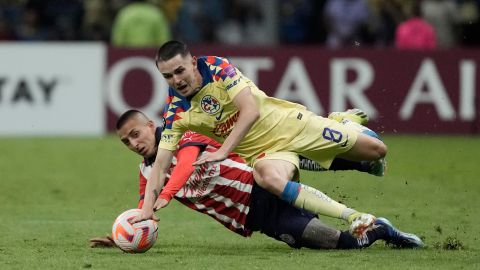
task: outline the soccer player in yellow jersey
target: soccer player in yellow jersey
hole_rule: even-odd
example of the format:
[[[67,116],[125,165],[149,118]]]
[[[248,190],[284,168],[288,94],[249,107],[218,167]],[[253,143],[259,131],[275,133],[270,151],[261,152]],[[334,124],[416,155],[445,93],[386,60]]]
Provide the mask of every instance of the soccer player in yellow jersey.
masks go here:
[[[319,163],[325,168],[329,168],[332,161],[335,157],[356,161],[372,161],[384,158],[387,149],[383,142],[376,138],[365,135],[339,122],[315,115],[301,105],[267,96],[250,80],[224,58],[214,56],[196,57],[191,55],[185,43],[170,40],[159,48],[155,59],[158,69],[169,85],[169,97],[164,114],[166,125],[159,144],[156,158],[152,173],[146,188],[145,200],[142,213],[134,222],[152,217],[158,193],[163,186],[170,163],[178,142],[184,132],[190,130],[206,135],[222,143],[218,151],[201,156],[193,165],[199,165],[225,159],[229,153],[234,151],[241,155],[254,169],[255,181],[262,187],[286,201],[296,206],[317,214],[346,219],[349,222],[365,220],[361,226],[367,227],[373,224],[374,216],[365,216],[331,199],[322,193],[297,182],[298,172],[299,154]]]

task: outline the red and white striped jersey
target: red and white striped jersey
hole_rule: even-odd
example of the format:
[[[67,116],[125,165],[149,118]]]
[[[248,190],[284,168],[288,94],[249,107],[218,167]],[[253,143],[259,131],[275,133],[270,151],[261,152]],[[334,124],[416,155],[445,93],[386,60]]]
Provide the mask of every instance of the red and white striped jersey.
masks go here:
[[[224,161],[207,163],[201,166],[197,166],[193,172],[182,186],[174,189],[169,188],[169,183],[179,179],[168,179],[160,197],[165,198],[169,196],[163,191],[175,192],[175,198],[188,207],[212,217],[229,229],[243,236],[250,236],[252,232],[244,227],[249,211],[250,198],[254,181],[253,177],[252,170],[239,155],[232,153]],[[203,135],[192,132],[186,132],[183,136],[179,143],[179,147],[172,162],[171,173],[173,168],[182,169],[176,166],[177,162],[176,158],[178,151],[188,146],[194,145],[202,148],[200,155],[206,152],[215,152],[221,145],[217,142]],[[145,191],[146,181],[150,174],[152,167],[144,162],[140,165],[140,194],[141,198],[139,208],[143,203],[143,196]]]

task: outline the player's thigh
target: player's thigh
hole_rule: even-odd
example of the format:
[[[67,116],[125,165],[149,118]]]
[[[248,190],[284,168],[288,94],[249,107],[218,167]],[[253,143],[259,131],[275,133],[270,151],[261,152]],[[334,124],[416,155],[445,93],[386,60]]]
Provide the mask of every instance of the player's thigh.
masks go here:
[[[337,156],[343,158],[350,160],[358,161],[371,160],[376,160],[385,157],[387,149],[386,145],[380,140],[376,138],[360,133],[357,137],[356,141],[352,148],[346,152]]]
[[[254,178],[258,185],[272,193],[278,196],[282,193],[286,185],[289,180],[293,179],[297,171],[297,166],[289,161],[278,159],[262,159],[254,163]]]

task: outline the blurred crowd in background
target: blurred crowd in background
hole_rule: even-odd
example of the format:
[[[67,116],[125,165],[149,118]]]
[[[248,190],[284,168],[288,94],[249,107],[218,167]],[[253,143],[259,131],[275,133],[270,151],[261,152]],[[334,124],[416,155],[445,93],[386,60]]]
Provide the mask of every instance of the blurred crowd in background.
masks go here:
[[[21,41],[104,41],[116,46],[131,47],[155,47],[172,38],[181,40],[191,44],[219,44],[248,46],[290,44],[313,44],[333,48],[340,48],[356,46],[369,47],[390,47],[427,49],[461,47],[480,47],[480,0],[260,0],[109,0],[0,0],[0,40]]]

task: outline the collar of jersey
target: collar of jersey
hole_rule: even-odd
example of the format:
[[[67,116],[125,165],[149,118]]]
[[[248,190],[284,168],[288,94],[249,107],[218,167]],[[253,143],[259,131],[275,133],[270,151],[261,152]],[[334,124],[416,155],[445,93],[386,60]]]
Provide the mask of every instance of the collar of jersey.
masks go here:
[[[206,56],[202,56],[197,58],[197,68],[199,71],[201,75],[202,79],[202,84],[201,89],[202,89],[208,84],[214,81],[213,80],[211,73],[211,72],[208,66],[205,62],[206,62]],[[187,98],[190,101],[198,92],[193,95]]]
[[[210,69],[206,63],[206,56],[202,56],[197,59],[197,68],[199,71],[201,75],[202,79],[202,84],[201,89],[202,89],[208,84],[212,82],[213,82],[213,80]],[[184,97],[178,94],[173,88],[169,87],[169,95],[171,95],[175,96],[181,100],[186,100],[189,104],[193,97],[197,96],[196,95],[199,91],[192,95],[188,97]]]

